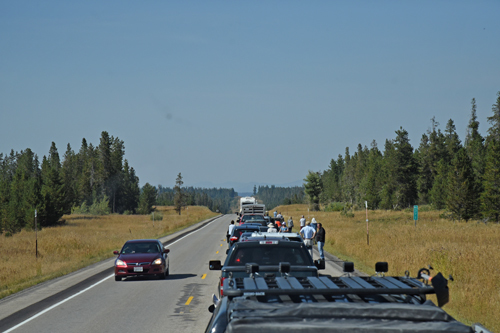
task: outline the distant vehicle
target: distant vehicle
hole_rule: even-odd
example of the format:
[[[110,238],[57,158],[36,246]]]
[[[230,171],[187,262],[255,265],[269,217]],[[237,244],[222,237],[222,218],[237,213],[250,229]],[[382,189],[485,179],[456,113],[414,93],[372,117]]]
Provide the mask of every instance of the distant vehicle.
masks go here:
[[[240,215],[243,211],[243,207],[247,205],[252,205],[257,203],[256,199],[253,197],[241,197],[239,203],[240,201],[240,211],[239,209]]]
[[[225,279],[229,277],[247,277],[251,274],[246,267],[247,263],[260,266],[259,276],[282,276],[279,269],[283,265],[287,265],[291,267],[288,275],[299,277],[318,277],[318,269],[325,269],[325,262],[320,260],[314,261],[303,243],[280,239],[269,240],[237,242],[230,248],[223,267],[220,260],[213,260],[209,262],[209,270],[221,270],[221,275],[218,288],[219,295],[224,296],[223,288]]]
[[[250,205],[244,205],[241,211],[241,215],[247,215],[249,214],[265,216],[265,205],[261,204],[248,204]]]
[[[344,266],[345,275],[341,277],[322,276],[316,277],[297,277],[291,276],[294,266],[283,264],[275,275],[264,274],[265,268],[256,264],[245,264],[247,276],[233,275],[222,280],[224,298],[220,299],[213,295],[213,304],[209,307],[212,317],[206,329],[205,333],[242,332],[407,332],[447,332],[492,333],[479,324],[475,324],[470,327],[457,321],[440,308],[449,301],[448,281],[439,273],[431,279],[425,269],[420,270],[416,278],[405,276],[384,276],[387,269],[387,263],[376,263],[376,275],[368,277],[350,276],[354,269],[354,264],[346,262]],[[429,294],[436,294],[438,306],[425,297]]]
[[[262,226],[266,226],[270,223],[261,215],[257,215],[252,214],[248,215],[243,215],[239,221],[240,225],[247,223],[258,223],[262,225]]]
[[[124,278],[134,276],[156,276],[161,279],[163,279],[169,275],[169,259],[167,254],[171,251],[169,249],[165,249],[163,245],[159,240],[153,239],[139,239],[135,240],[130,240],[125,243],[120,251],[114,251],[113,253],[118,256],[115,262],[115,281],[120,281]]]
[[[235,226],[228,240],[228,250],[235,243],[239,241],[241,235],[245,232],[251,232],[260,231],[260,226],[255,224],[243,224],[245,225]]]
[[[245,223],[245,225],[255,225],[259,226],[259,232],[267,232],[268,228],[270,228],[266,225],[262,225],[262,223],[258,222],[255,223],[251,222],[247,222],[249,223]]]
[[[246,236],[248,241],[248,237],[265,237],[270,238],[268,237],[277,238],[282,238],[297,242],[303,242],[303,239],[300,233],[288,233],[290,232],[284,233],[272,233],[264,232],[260,231],[262,232],[253,232],[250,236]]]

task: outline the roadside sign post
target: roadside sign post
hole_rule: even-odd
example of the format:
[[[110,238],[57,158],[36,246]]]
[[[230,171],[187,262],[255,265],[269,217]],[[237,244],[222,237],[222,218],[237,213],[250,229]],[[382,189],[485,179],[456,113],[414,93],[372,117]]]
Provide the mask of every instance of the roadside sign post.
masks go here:
[[[36,255],[36,259],[38,256],[38,250],[37,233],[37,211],[35,208],[35,227],[36,243],[36,250],[35,248]]]
[[[366,218],[367,235],[367,245],[369,245],[369,226],[368,222],[369,222],[368,218],[367,201],[365,201]]]
[[[418,205],[414,205],[413,217],[415,225],[415,227],[417,226],[418,214]]]

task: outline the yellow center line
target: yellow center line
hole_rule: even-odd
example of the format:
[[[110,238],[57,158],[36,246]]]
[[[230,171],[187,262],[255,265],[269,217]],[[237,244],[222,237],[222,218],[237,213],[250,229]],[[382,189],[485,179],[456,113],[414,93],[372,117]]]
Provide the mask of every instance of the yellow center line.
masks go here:
[[[216,251],[216,254],[220,253],[218,252],[220,251]]]
[[[193,298],[193,296],[190,296],[185,304],[185,305],[189,305]]]
[[[203,274],[201,278],[201,279],[205,279],[207,275],[208,274]]]
[[[224,244],[219,245],[222,247],[223,245]]]

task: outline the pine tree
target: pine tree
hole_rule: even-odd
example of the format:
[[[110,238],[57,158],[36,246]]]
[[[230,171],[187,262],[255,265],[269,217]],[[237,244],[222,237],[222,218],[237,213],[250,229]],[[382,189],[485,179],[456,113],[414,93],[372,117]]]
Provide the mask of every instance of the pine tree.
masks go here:
[[[182,181],[182,177],[181,173],[179,173],[176,179],[176,184],[174,188],[175,195],[174,199],[174,203],[175,211],[180,215],[181,215],[181,211],[184,206],[186,206],[185,199],[185,195],[183,191],[182,186],[184,182]]]
[[[482,185],[484,172],[485,154],[484,139],[479,132],[479,123],[477,119],[476,110],[476,105],[474,97],[471,103],[472,106],[471,111],[471,117],[467,129],[467,135],[465,141],[464,148],[465,146],[468,155],[471,160],[476,186],[481,193],[482,191]]]
[[[35,154],[29,148],[16,155],[15,170],[10,183],[10,192],[8,199],[4,225],[5,231],[11,234],[19,231],[25,227],[30,227],[34,226],[34,212],[39,202],[40,189],[39,185],[40,177],[39,173],[38,160]]]
[[[41,193],[41,206],[38,220],[39,220],[41,226],[49,226],[58,223],[59,219],[63,216],[66,204],[65,199],[64,187],[62,183],[60,172],[61,166],[57,149],[54,142],[52,142],[48,158],[44,156],[41,169],[42,182]]]
[[[395,175],[397,184],[397,204],[401,207],[408,207],[414,204],[417,198],[417,187],[416,182],[417,164],[414,158],[413,152],[413,148],[410,144],[407,131],[400,127],[400,130],[396,131],[397,136],[394,142],[396,165],[396,171]]]
[[[398,185],[395,176],[397,167],[396,154],[394,144],[392,140],[386,139],[384,150],[384,154],[382,162],[382,185],[380,193],[380,207],[383,209],[396,209],[398,204],[397,203],[396,194]]]
[[[368,159],[366,175],[363,180],[363,184],[362,187],[364,187],[366,192],[365,196],[363,199],[367,201],[370,209],[377,209],[379,206],[381,200],[380,195],[382,188],[382,180],[380,176],[382,169],[382,153],[378,150],[377,143],[373,140]]]
[[[148,183],[146,183],[143,187],[140,195],[138,213],[141,214],[146,215],[152,212],[153,210],[153,206],[156,204],[157,190],[156,188]]]
[[[488,130],[488,135],[486,139],[486,155],[485,170],[483,180],[483,192],[481,196],[481,210],[485,218],[490,219],[494,219],[498,224],[500,215],[500,92],[498,92],[496,103],[492,106],[493,115],[487,118],[491,126]]]
[[[123,180],[122,189],[123,187],[122,198],[123,198],[121,202],[122,206],[118,207],[120,212],[127,212],[134,213],[139,205],[140,195],[139,180],[135,173],[134,168],[130,167],[126,158],[124,162],[123,173]]]
[[[446,205],[447,191],[447,186],[449,167],[446,163],[444,159],[443,159],[438,162],[436,171],[436,175],[434,178],[433,186],[429,192],[429,197],[434,208],[435,209],[444,209]]]
[[[322,191],[322,187],[321,178],[319,172],[315,172],[309,171],[308,176],[303,180],[305,181],[304,185],[305,193],[308,195],[312,211],[319,211],[319,207],[320,197]]]
[[[355,170],[356,160],[350,156],[349,151],[349,147],[346,147],[345,152],[344,162],[343,173],[341,181],[341,185],[343,200],[348,203],[353,204],[355,200],[356,193],[355,192],[356,185],[355,180]]]
[[[61,177],[64,188],[65,196],[65,213],[69,214],[73,206],[80,204],[78,189],[77,183],[79,174],[78,160],[74,152],[71,148],[69,142],[67,145],[67,149],[64,156],[64,160],[62,164],[61,173]]]
[[[453,218],[459,220],[464,219],[466,222],[477,215],[479,210],[479,193],[475,179],[471,161],[464,148],[460,148],[456,155],[452,161],[452,165],[448,177],[448,194],[446,202],[447,209],[451,212]]]
[[[421,140],[420,145],[418,149],[415,153],[415,158],[418,163],[418,170],[417,183],[419,203],[422,204],[426,204],[430,202],[429,193],[432,188],[434,178],[434,174],[432,173],[433,163],[430,157],[430,142],[429,138],[427,134],[423,134]]]

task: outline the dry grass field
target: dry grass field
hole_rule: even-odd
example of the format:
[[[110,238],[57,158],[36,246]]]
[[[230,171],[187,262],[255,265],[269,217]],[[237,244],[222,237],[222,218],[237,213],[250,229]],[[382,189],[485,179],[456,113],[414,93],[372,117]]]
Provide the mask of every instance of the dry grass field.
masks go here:
[[[439,217],[440,211],[419,212],[418,220],[416,228],[413,219],[413,212],[369,211],[369,245],[367,245],[367,232],[365,211],[358,211],[353,218],[344,217],[338,212],[309,212],[309,220],[315,217],[325,228],[327,237],[325,247],[327,251],[345,260],[349,260],[355,262],[355,267],[369,274],[374,274],[374,266],[377,261],[388,261],[390,275],[403,275],[405,270],[409,270],[412,276],[416,276],[419,269],[431,264],[434,269],[433,275],[441,271],[446,278],[450,273],[455,280],[449,282],[450,294],[450,303],[444,306],[445,310],[457,319],[468,324],[479,322],[492,331],[500,332],[500,321],[497,316],[500,311],[500,225],[471,222],[455,222]],[[307,205],[278,206],[286,220],[291,214],[297,226],[301,215],[308,217]]]
[[[113,256],[112,251],[119,250],[125,241],[129,239],[148,238],[158,238],[169,234],[188,226],[217,215],[204,207],[190,206],[179,216],[172,207],[156,207],[163,215],[163,221],[151,221],[149,215],[122,215],[90,216],[72,215],[62,216],[66,223],[62,226],[46,228],[38,232],[38,260],[35,256],[35,232],[25,230],[11,237],[0,236],[0,298],[47,280],[66,274]]]

